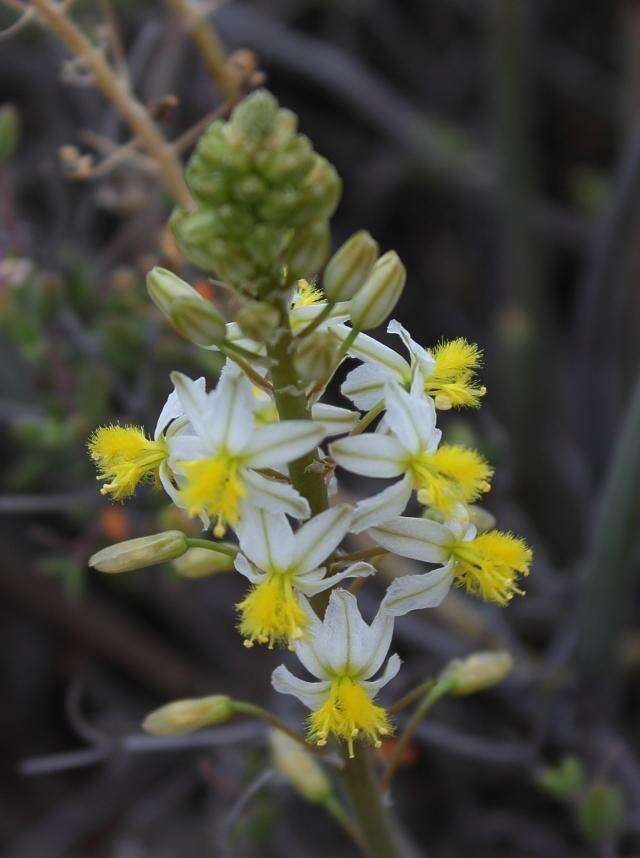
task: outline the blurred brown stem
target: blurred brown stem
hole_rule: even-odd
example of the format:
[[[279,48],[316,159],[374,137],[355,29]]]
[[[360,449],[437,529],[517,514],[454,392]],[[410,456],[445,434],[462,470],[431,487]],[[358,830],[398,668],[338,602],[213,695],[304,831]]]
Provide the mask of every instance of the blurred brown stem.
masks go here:
[[[165,186],[175,200],[184,207],[192,208],[193,202],[183,178],[181,165],[172,147],[166,140],[144,105],[136,99],[127,84],[107,61],[102,52],[79,28],[66,14],[64,7],[52,0],[33,0],[33,5],[42,24],[59,38],[74,56],[78,57],[92,73],[96,85],[114,106],[147,152],[156,161]]]

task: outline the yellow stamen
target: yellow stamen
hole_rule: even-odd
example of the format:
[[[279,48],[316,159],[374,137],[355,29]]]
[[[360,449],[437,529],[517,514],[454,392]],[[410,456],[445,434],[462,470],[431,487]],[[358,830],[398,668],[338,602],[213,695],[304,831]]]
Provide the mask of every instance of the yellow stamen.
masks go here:
[[[322,291],[308,282],[307,280],[303,279],[298,281],[296,294],[292,303],[292,309],[299,309],[324,303],[326,299]]]
[[[270,649],[277,643],[284,643],[291,647],[294,641],[302,636],[309,623],[308,618],[295,595],[289,575],[275,572],[271,574],[267,579],[252,588],[247,596],[236,606],[240,614],[239,631],[245,639],[244,646],[251,647],[255,642],[268,644]]]
[[[246,492],[240,471],[240,461],[228,454],[222,451],[217,456],[205,459],[179,462],[179,466],[187,480],[187,484],[180,493],[190,515],[198,515],[204,513],[217,520],[214,530],[214,535],[219,538],[225,535],[227,525],[236,528],[240,517],[240,504]]]
[[[442,410],[447,410],[453,407],[477,407],[487,388],[477,383],[476,374],[482,362],[482,353],[478,346],[468,342],[463,337],[454,340],[442,342],[431,350],[436,363],[433,372],[425,382],[425,391],[435,398],[436,407]]]
[[[99,428],[89,437],[88,446],[90,455],[97,466],[99,480],[108,480],[100,490],[103,495],[109,494],[116,500],[122,500],[133,493],[139,482],[145,479],[157,479],[160,464],[168,457],[165,440],[154,441],[147,438],[142,428],[134,426],[109,426]]]
[[[381,747],[381,738],[392,732],[392,726],[385,709],[375,704],[362,685],[356,680],[346,677],[339,677],[332,682],[327,699],[318,710],[311,713],[309,720],[309,738],[319,746],[324,746],[330,734],[347,742],[350,757],[354,756],[353,745],[354,739],[358,738],[368,741],[376,747]]]
[[[523,540],[511,534],[493,530],[478,536],[473,540],[456,542],[451,546],[452,554],[455,560],[454,573],[457,585],[465,587],[470,594],[503,606],[507,605],[515,594],[523,595],[524,591],[517,586],[518,575],[527,576],[532,559],[532,551]]]
[[[433,453],[422,453],[409,463],[419,503],[437,508],[449,516],[457,502],[470,503],[478,499],[480,495],[490,489],[490,482],[493,472],[491,467],[481,455],[475,451],[458,445],[443,445]]]

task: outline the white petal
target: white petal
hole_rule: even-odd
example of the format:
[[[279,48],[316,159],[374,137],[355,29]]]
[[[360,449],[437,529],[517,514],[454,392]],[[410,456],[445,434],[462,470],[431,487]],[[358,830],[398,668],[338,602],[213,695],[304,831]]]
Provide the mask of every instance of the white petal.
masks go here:
[[[338,589],[332,591],[321,628],[317,630],[314,636],[313,647],[318,659],[335,673],[351,675],[357,675],[360,671],[363,663],[366,663],[370,639],[370,630],[360,614],[355,596],[345,590]]]
[[[210,441],[216,448],[222,446],[233,454],[244,449],[253,431],[253,410],[255,403],[251,383],[232,362],[227,361],[222,371],[211,405],[211,423],[209,429]]]
[[[334,586],[342,580],[346,578],[362,578],[375,574],[375,568],[368,563],[358,562],[351,565],[339,572],[328,577],[316,576],[313,574],[317,571],[324,572],[324,570],[314,570],[302,575],[295,575],[293,579],[296,588],[306,595],[311,597]]]
[[[406,575],[395,579],[389,587],[380,608],[395,616],[401,616],[415,610],[437,607],[444,599],[448,593],[453,581],[452,567],[454,562],[450,561],[446,565],[432,571],[422,574]]]
[[[235,558],[235,569],[253,584],[258,584],[265,580],[267,576],[255,566],[242,554],[238,553]]]
[[[169,470],[165,461],[160,464],[158,473],[161,484],[173,502],[178,505],[178,491],[173,484]]]
[[[374,434],[370,434],[346,437],[332,443],[329,447],[330,454],[339,465],[350,471],[361,475],[384,478],[389,478],[398,476],[406,470],[407,453],[398,440],[392,437]]]
[[[177,463],[184,461],[191,461],[204,458],[208,458],[212,455],[212,451],[200,437],[196,435],[179,434],[168,438],[169,463],[172,468]]]
[[[210,442],[210,425],[211,419],[210,400],[200,380],[194,381],[180,372],[172,372],[170,376],[181,405],[183,413],[188,419],[198,436],[205,442]]]
[[[348,531],[352,516],[352,509],[346,505],[340,505],[320,513],[304,524],[296,533],[294,537],[294,545],[293,564],[298,572],[302,573],[317,568],[335,549],[340,543]]]
[[[368,679],[376,673],[386,658],[391,642],[393,633],[394,617],[380,608],[370,627],[366,648],[357,664],[358,673],[362,679]]]
[[[258,427],[254,430],[251,438],[244,452],[246,464],[251,467],[269,467],[290,462],[316,448],[325,435],[324,427],[309,420],[286,420],[281,422]]]
[[[396,676],[400,669],[402,662],[397,654],[393,654],[389,659],[381,676],[375,680],[359,680],[371,698],[374,698],[382,688],[390,682]]]
[[[257,509],[250,505],[246,505],[240,522],[236,530],[242,552],[261,570],[265,572],[274,572],[288,570],[292,562],[294,543],[294,536],[290,525],[284,513],[271,514],[264,509]]]
[[[271,679],[273,688],[280,693],[293,695],[310,710],[318,709],[325,702],[330,683],[326,680],[315,682],[311,682],[300,679],[292,674],[283,664],[273,671]]]
[[[412,455],[416,455],[425,450],[430,442],[436,421],[435,407],[431,399],[420,398],[414,397],[395,383],[388,383],[385,387],[386,420],[391,429],[399,439],[403,445]]]
[[[411,337],[409,333],[400,323],[395,320],[391,320],[388,325],[387,332],[399,335],[402,339],[412,358],[412,363],[415,362],[423,376],[428,378],[432,373],[435,367],[435,360],[431,354],[414,340]]]
[[[157,440],[171,422],[183,415],[183,409],[175,388],[169,395],[160,413],[154,432],[154,439]],[[194,384],[200,386],[205,393],[205,380],[203,376],[194,382]]]
[[[443,563],[449,559],[450,553],[446,545],[452,541],[451,531],[445,526],[436,522],[421,518],[397,517],[382,525],[371,528],[368,532],[375,542],[382,546],[399,555],[429,563]]]
[[[320,679],[329,679],[330,677],[322,658],[322,653],[318,654],[316,648],[318,634],[322,627],[322,623],[311,607],[307,599],[302,593],[298,592],[299,602],[308,618],[308,624],[305,629],[302,637],[297,639],[294,643],[295,653],[300,662],[311,674]]]
[[[377,364],[387,369],[400,381],[408,383],[410,379],[410,366],[399,354],[372,337],[361,333],[350,347],[348,352],[351,356],[356,357],[366,362]],[[331,327],[331,332],[342,341],[351,334],[352,329],[344,325],[336,325]]]
[[[302,519],[308,518],[311,512],[308,502],[296,489],[287,482],[274,479],[269,479],[249,469],[243,469],[242,474],[243,480],[248,491],[245,503],[264,509],[272,513],[285,513],[295,518]]]
[[[289,316],[292,329],[294,333],[300,331],[310,322],[318,316],[325,308],[326,304],[322,303],[317,305],[312,305],[305,307],[301,307],[290,310]],[[332,308],[325,321],[320,324],[320,330],[332,325],[346,321],[349,317],[349,302],[338,302]]]
[[[325,432],[325,436],[334,436],[347,433],[355,426],[360,417],[359,413],[349,409],[322,403],[317,403],[312,406],[311,412],[313,420],[323,426]]]
[[[353,402],[358,409],[368,411],[383,400],[385,382],[395,377],[382,367],[376,365],[364,363],[354,369],[348,373],[340,389],[342,394]]]
[[[356,506],[351,526],[351,532],[358,533],[376,525],[382,524],[400,515],[405,509],[411,497],[412,491],[412,479],[410,474],[406,474],[403,478],[382,491],[360,502]]]

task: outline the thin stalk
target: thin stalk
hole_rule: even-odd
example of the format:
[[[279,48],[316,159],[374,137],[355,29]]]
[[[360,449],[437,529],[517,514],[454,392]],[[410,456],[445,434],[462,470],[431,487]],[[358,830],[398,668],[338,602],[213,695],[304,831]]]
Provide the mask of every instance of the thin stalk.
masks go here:
[[[373,547],[350,553],[339,557],[330,564],[331,569],[350,565],[361,560],[367,561],[376,557],[388,555],[391,552],[381,547]]]
[[[385,793],[388,789],[407,748],[413,736],[427,713],[438,700],[450,691],[451,683],[448,679],[436,683],[425,696],[414,712],[396,744],[379,786],[381,793]]]
[[[294,339],[299,340],[303,339],[316,330],[329,316],[332,310],[335,305],[335,301],[327,301],[326,305],[316,317],[301,331],[295,335]]]
[[[33,6],[40,21],[58,37],[74,56],[79,57],[91,72],[96,85],[114,106],[148,153],[156,161],[166,189],[177,202],[186,208],[193,208],[193,201],[183,178],[181,165],[173,150],[144,106],[132,93],[126,81],[122,79],[106,60],[103,53],[66,14],[64,6],[51,0],[33,0]]]
[[[230,557],[235,557],[239,550],[238,546],[228,543],[222,543],[216,542],[206,539],[187,537],[186,541],[188,546],[206,549],[218,553],[226,555]]]
[[[219,346],[222,353],[239,366],[255,386],[270,394],[273,394],[273,386],[262,376],[242,357],[233,350],[231,350],[226,343]]]
[[[435,685],[437,680],[430,678],[405,694],[388,708],[389,714],[395,714],[403,710],[417,700],[430,691]]]
[[[324,753],[322,749],[306,741],[305,738],[293,730],[285,723],[272,713],[261,707],[242,701],[233,700],[232,703],[234,712],[261,720],[284,733],[299,744],[305,748],[308,752],[320,755]]]
[[[349,433],[350,436],[354,436],[360,434],[365,431],[372,422],[381,414],[385,407],[384,400],[381,400],[360,419]]]
[[[342,828],[360,850],[365,854],[367,853],[367,846],[362,833],[349,816],[342,805],[335,796],[331,793],[323,800],[322,805],[326,810]]]

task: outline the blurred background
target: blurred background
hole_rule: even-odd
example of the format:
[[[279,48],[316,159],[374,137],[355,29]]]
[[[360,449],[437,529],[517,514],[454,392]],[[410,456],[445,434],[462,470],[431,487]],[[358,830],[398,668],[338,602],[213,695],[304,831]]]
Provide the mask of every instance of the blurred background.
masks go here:
[[[443,418],[448,439],[477,445],[497,468],[487,506],[502,527],[526,536],[536,555],[526,597],[501,610],[454,594],[441,608],[399,619],[395,643],[405,662],[394,697],[441,669],[450,659],[479,649],[507,648],[517,665],[504,685],[476,697],[442,702],[420,729],[394,785],[394,807],[418,853],[436,856],[640,856],[640,763],[638,743],[640,640],[635,579],[640,563],[638,538],[640,258],[640,3],[530,0],[231,0],[210,4],[212,19],[227,51],[251,50],[268,86],[345,180],[343,201],[334,219],[334,247],[361,227],[401,255],[410,277],[396,316],[423,345],[463,335],[484,349],[487,395],[481,412],[450,413]],[[152,425],[169,389],[169,370],[216,376],[218,360],[172,334],[145,296],[144,275],[153,264],[176,265],[176,251],[164,227],[172,204],[141,155],[98,163],[130,138],[120,118],[51,33],[30,22],[0,44],[0,376],[0,574],[2,742],[0,837],[10,858],[350,855],[353,849],[329,819],[297,797],[272,771],[262,726],[238,722],[162,748],[136,731],[145,712],[172,698],[219,691],[270,706],[300,725],[303,709],[271,694],[266,678],[281,656],[242,648],[232,608],[245,587],[236,575],[187,580],[174,569],[158,567],[114,578],[88,572],[87,558],[105,544],[171,527],[190,527],[150,489],[123,507],[101,499],[84,446],[93,427],[115,419]],[[116,17],[132,85],[173,140],[222,103],[174,2],[74,2],[74,20],[103,42]],[[8,27],[21,16],[11,3],[0,3],[0,25]],[[364,610],[373,609],[383,581],[363,591]]]

